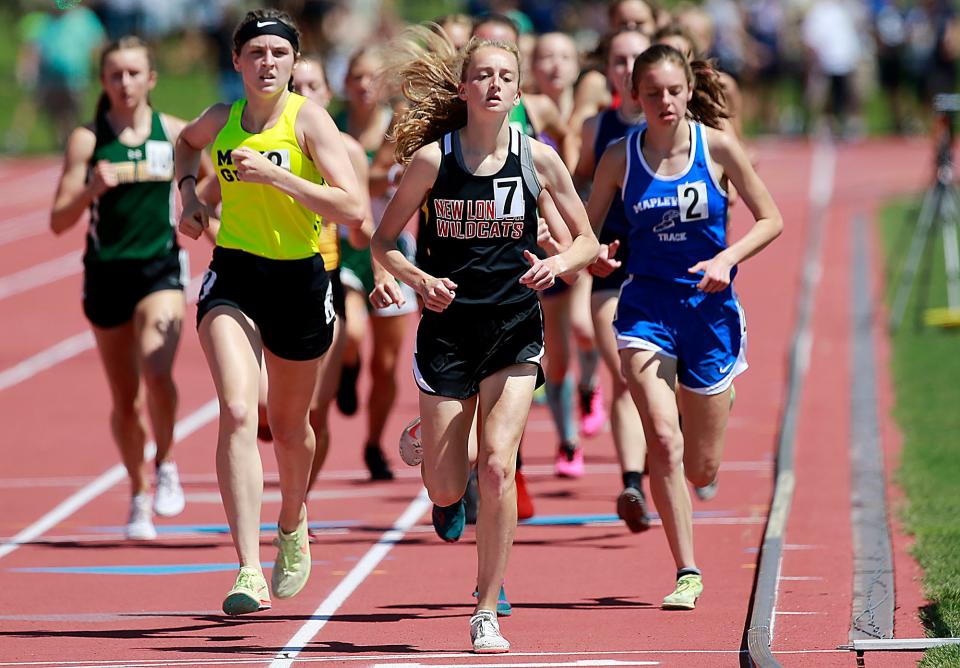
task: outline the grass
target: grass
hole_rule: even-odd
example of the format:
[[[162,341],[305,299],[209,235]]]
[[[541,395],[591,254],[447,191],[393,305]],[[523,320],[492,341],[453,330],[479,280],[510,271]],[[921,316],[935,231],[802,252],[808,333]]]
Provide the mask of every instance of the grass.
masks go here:
[[[918,315],[922,324],[924,280],[921,276],[908,307],[904,323],[893,339],[893,373],[896,392],[895,416],[905,439],[898,479],[906,493],[908,502],[903,512],[907,527],[916,539],[913,553],[924,570],[923,591],[930,604],[919,612],[929,635],[936,637],[960,637],[960,387],[960,329],[929,328],[917,323]],[[919,201],[898,200],[888,205],[882,213],[880,222],[888,257],[901,262],[919,207]],[[946,304],[942,241],[941,234],[933,234],[929,263],[928,307],[940,307]],[[928,651],[919,665],[923,668],[960,667],[960,645]]]

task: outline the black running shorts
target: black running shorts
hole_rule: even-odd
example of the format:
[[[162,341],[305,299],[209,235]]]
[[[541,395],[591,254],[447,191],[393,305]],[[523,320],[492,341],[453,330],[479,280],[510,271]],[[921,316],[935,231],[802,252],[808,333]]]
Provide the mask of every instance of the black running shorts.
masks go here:
[[[316,359],[324,354],[331,344],[335,317],[333,293],[321,255],[295,260],[280,260],[268,259],[238,250],[216,247],[210,266],[203,278],[198,305],[197,327],[215,306],[226,305],[239,309],[259,327],[264,347],[280,358],[297,361]]]
[[[535,364],[538,373],[537,388],[544,383],[541,361],[544,353],[543,322],[539,301],[534,299],[518,305],[459,305],[455,302],[441,313],[424,310],[418,327],[413,369],[418,387],[423,393],[457,399],[467,399],[477,394],[482,380],[507,367],[522,363]]]
[[[148,260],[117,260],[85,263],[83,287],[83,309],[86,316],[93,325],[103,329],[117,327],[130,321],[137,305],[146,295],[165,290],[184,290],[188,281],[188,263],[185,251],[176,248],[169,254],[160,258]]]

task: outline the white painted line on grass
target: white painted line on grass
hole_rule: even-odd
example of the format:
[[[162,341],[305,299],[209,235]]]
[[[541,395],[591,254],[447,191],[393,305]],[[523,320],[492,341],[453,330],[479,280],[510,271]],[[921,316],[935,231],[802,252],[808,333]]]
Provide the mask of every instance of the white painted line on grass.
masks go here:
[[[269,668],[287,668],[292,665],[294,659],[322,629],[336,611],[364,581],[395,545],[419,520],[432,505],[425,489],[421,489],[417,497],[412,501],[390,529],[372,546],[356,565],[311,615],[312,619],[303,625],[298,631],[286,644],[271,663]]]
[[[19,548],[22,544],[30,542],[72,515],[82,507],[125,478],[126,472],[122,464],[116,464],[92,482],[66,499],[42,517],[10,539],[0,544],[0,559]],[[210,422],[219,415],[218,401],[214,398],[191,414],[176,423],[174,430],[174,442],[180,441]],[[145,446],[145,456],[149,460],[155,456],[156,448],[152,441]]]
[[[0,277],[0,300],[1,300],[82,272],[82,251],[74,251],[60,257],[41,263],[7,276]]]

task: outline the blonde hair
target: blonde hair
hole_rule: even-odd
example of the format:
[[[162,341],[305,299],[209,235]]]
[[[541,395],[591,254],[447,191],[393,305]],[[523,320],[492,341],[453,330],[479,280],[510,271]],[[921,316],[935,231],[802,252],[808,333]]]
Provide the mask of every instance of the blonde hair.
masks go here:
[[[388,61],[385,72],[388,80],[396,81],[402,94],[409,103],[394,125],[391,139],[396,142],[396,160],[402,164],[408,163],[414,153],[422,147],[440,138],[446,133],[464,126],[467,121],[467,105],[459,96],[459,85],[464,79],[473,56],[480,48],[493,47],[509,52],[516,58],[519,72],[520,56],[516,44],[472,38],[459,54],[447,40],[436,33],[433,27],[419,25],[407,28],[387,51]]]

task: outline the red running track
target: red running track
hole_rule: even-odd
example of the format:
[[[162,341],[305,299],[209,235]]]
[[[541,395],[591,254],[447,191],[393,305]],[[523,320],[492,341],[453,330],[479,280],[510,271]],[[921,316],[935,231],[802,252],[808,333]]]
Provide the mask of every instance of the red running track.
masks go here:
[[[373,547],[407,510],[423,510],[416,470],[401,469],[390,437],[385,445],[400,476],[394,483],[368,483],[360,460],[365,421],[332,413],[333,452],[309,508],[311,522],[329,523],[317,533],[312,578],[303,593],[263,614],[229,619],[218,612],[221,598],[234,579],[235,557],[224,523],[212,466],[216,430],[211,381],[192,327],[186,328],[175,372],[181,395],[180,421],[190,421],[190,431],[175,450],[188,495],[188,507],[180,517],[158,521],[161,537],[149,545],[122,540],[128,493],[124,476],[112,478],[27,542],[0,547],[0,665],[165,665],[268,664],[301,632],[299,661],[358,665],[601,665],[738,666],[756,562],[771,494],[773,451],[784,395],[787,349],[792,331],[808,222],[811,148],[805,143],[758,143],[760,167],[788,222],[782,238],[742,268],[737,286],[749,318],[751,370],[740,379],[717,498],[707,504],[695,501],[697,551],[707,591],[693,613],[662,612],[656,607],[673,582],[673,563],[659,527],[636,537],[610,518],[621,483],[608,432],[586,442],[588,475],[576,482],[553,479],[551,463],[556,441],[546,409],[534,407],[524,443],[524,460],[540,523],[520,527],[506,583],[515,614],[502,622],[515,653],[495,659],[466,655],[475,565],[472,528],[458,545],[443,544],[433,535],[428,514],[417,514],[411,530],[390,535],[399,542]],[[784,665],[853,666],[853,656],[836,650],[850,631],[851,567],[846,375],[849,225],[852,211],[874,212],[882,197],[917,190],[925,181],[926,146],[914,143],[872,143],[840,148],[834,202],[830,206],[823,275],[817,294],[812,365],[802,402],[797,465],[798,488],[788,527],[782,574],[814,578],[781,582],[778,611],[812,614],[777,616],[774,649]],[[117,466],[107,426],[108,392],[79,304],[81,276],[78,271],[1,299],[0,404],[6,430],[0,445],[0,536],[16,537]],[[82,224],[60,239],[46,233],[45,218],[57,170],[42,162],[0,164],[0,200],[17,205],[0,215],[0,287],[4,280],[82,248]],[[898,636],[918,637],[916,571],[897,533]],[[386,432],[395,435],[416,412],[416,386],[402,367],[400,400]],[[266,446],[262,451],[268,479],[262,518],[272,522],[277,509],[273,456]],[[210,257],[207,245],[187,241],[195,277]],[[883,424],[888,470],[896,463],[896,431]],[[893,394],[881,363],[881,415],[887,415]],[[742,205],[735,209],[735,235],[748,226]],[[265,531],[262,556],[272,561],[271,533]]]

